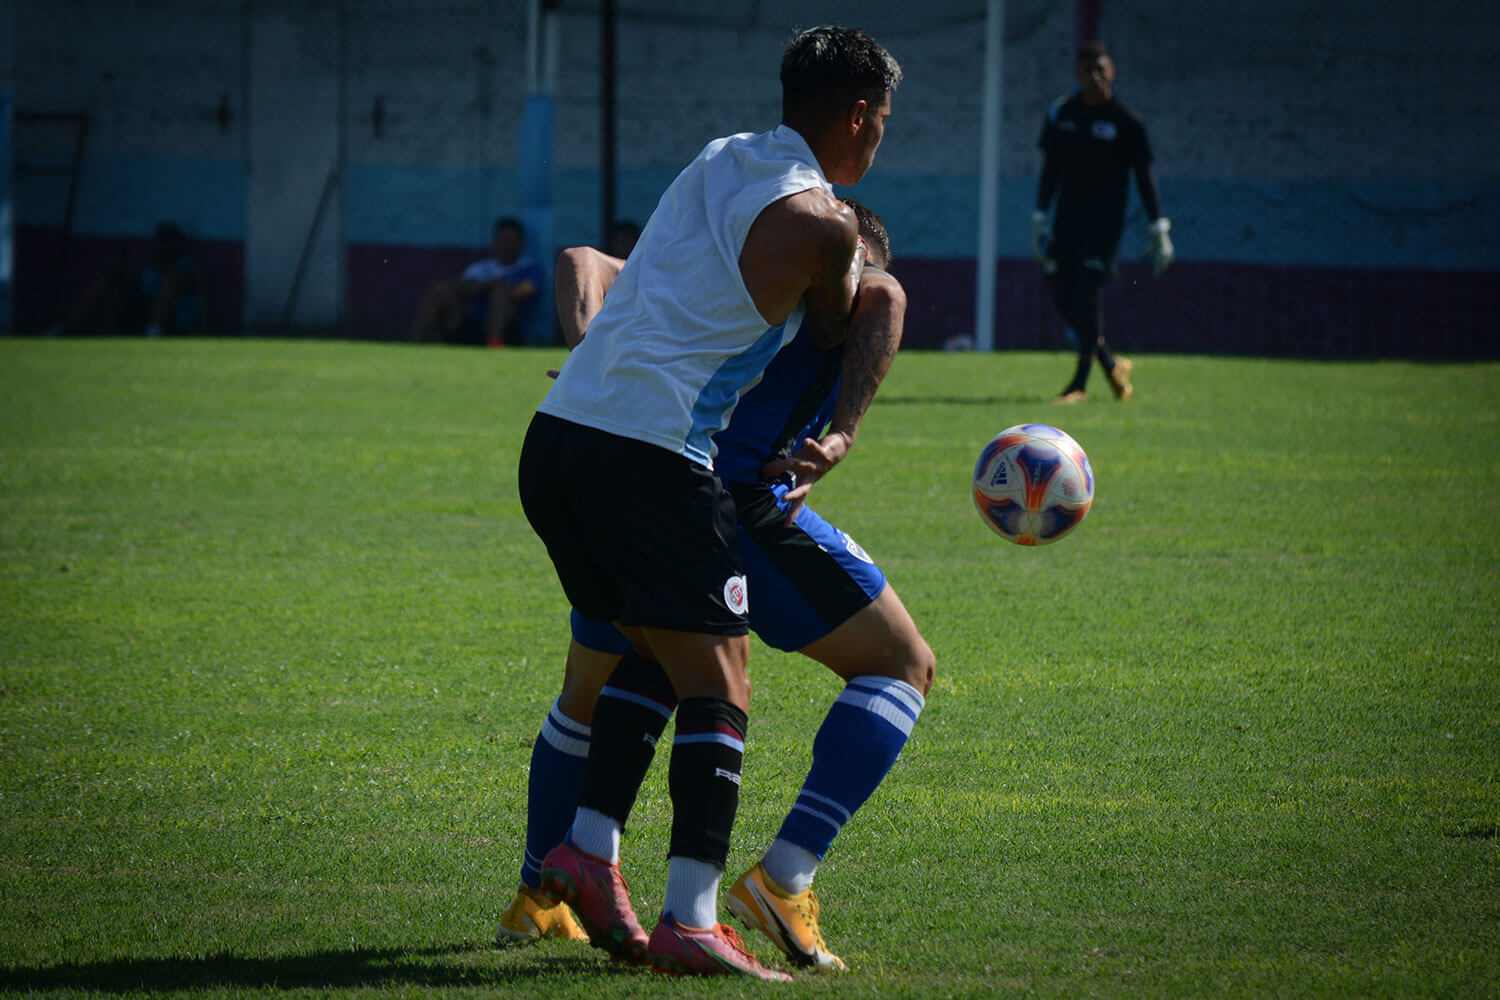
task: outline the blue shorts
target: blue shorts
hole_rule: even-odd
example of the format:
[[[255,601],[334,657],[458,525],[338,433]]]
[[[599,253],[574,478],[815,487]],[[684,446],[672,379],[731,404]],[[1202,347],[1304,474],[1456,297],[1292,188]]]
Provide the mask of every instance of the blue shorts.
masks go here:
[[[735,501],[739,519],[737,541],[740,559],[749,583],[749,626],[768,646],[794,652],[825,636],[876,599],[887,584],[883,573],[855,541],[805,505],[792,525],[784,525],[786,484],[725,484]],[[631,646],[610,623],[584,618],[575,608],[571,617],[573,639],[589,649],[622,654]]]

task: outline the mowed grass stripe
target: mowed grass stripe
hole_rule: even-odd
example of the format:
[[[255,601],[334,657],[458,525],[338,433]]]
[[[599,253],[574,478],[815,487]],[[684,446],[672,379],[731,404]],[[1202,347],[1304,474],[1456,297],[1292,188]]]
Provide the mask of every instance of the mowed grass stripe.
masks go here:
[[[1116,405],[1096,372],[1092,402],[1060,409],[1048,403],[1072,363],[1060,353],[900,356],[846,463],[814,490],[814,505],[876,556],[939,655],[938,683],[901,761],[836,843],[818,878],[826,934],[854,971],[789,987],[808,996],[1485,996],[1500,982],[1500,381],[1496,364],[1332,363],[1184,357],[1137,357],[1135,400]],[[7,339],[0,351],[0,991],[143,995],[203,988],[234,993],[569,995],[759,996],[759,985],[664,981],[560,944],[511,953],[488,945],[518,869],[530,744],[560,681],[567,608],[515,498],[514,465],[525,424],[562,352],[465,350],[338,342]],[[1054,422],[1088,450],[1099,484],[1086,522],[1059,544],[1029,551],[996,539],[974,512],[967,485],[979,447],[1003,426]],[[812,735],[838,688],[825,669],[756,644],[747,772],[731,865],[737,875],[773,835],[805,772]],[[660,906],[670,805],[662,766],[649,777],[626,837],[626,870],[644,920]],[[599,483],[600,503],[631,484]]]

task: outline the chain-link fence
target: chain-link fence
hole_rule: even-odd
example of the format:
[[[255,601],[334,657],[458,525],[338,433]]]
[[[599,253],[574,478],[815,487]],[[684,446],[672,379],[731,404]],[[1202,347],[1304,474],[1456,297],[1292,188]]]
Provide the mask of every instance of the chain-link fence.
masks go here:
[[[210,272],[206,331],[333,327],[361,337],[405,337],[424,287],[483,255],[495,217],[523,218],[532,254],[545,264],[561,245],[602,242],[609,215],[643,221],[676,171],[715,135],[771,127],[780,116],[776,70],[782,48],[798,28],[832,22],[859,24],[888,46],[907,72],[878,162],[854,193],[885,216],[911,302],[908,343],[932,347],[973,332],[978,213],[985,17],[1004,10],[996,342],[1001,347],[1057,347],[1065,336],[1027,249],[1027,222],[1035,197],[1040,121],[1048,104],[1068,89],[1080,11],[1087,6],[1119,61],[1118,94],[1146,120],[1180,262],[1157,283],[1131,262],[1145,225],[1134,197],[1123,272],[1107,303],[1111,338],[1127,349],[1322,354],[1495,354],[1498,145],[1470,75],[1500,20],[1494,5],[1275,1],[1223,8],[1169,1],[1056,5],[1045,0],[827,3],[779,0],[716,7],[686,0],[397,2],[392,0],[16,0],[13,64],[18,330],[40,329],[63,313],[92,273],[140,245],[159,219],[174,218],[193,239]]]

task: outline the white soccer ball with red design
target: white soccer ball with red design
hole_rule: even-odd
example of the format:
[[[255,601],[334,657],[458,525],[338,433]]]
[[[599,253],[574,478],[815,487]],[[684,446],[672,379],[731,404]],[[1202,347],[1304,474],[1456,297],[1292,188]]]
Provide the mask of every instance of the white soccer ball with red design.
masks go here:
[[[1088,456],[1071,436],[1047,424],[1021,424],[1006,429],[994,437],[981,451],[973,476],[973,498],[983,521],[1004,539],[1025,546],[1047,545],[1065,536],[1082,521],[1090,509],[1094,494],[1094,474]]]

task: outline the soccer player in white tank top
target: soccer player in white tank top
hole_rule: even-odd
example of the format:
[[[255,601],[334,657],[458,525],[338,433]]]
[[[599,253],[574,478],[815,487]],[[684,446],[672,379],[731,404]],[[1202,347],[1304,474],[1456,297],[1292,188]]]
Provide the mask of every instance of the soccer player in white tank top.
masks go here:
[[[819,900],[811,885],[818,867],[845,823],[875,791],[905,745],[933,683],[936,659],[898,596],[870,557],[807,506],[790,519],[775,455],[796,471],[829,433],[851,439],[899,344],[905,313],[905,295],[889,273],[890,241],[878,216],[853,201],[868,252],[845,344],[834,351],[818,350],[801,337],[776,356],[759,385],[744,394],[730,424],[717,437],[719,474],[736,502],[741,556],[757,597],[750,611],[750,628],[773,649],[801,651],[847,682],[814,737],[811,768],[775,839],[756,864],[735,882],[726,896],[731,912],[770,938],[795,966],[843,970],[847,965],[825,942],[819,927]],[[573,816],[588,750],[593,712],[603,686],[629,646],[615,627],[574,614],[562,689],[534,743],[528,780],[528,819],[520,887],[500,922],[496,940],[501,944],[530,943],[545,937],[583,938],[568,909],[539,897],[541,858],[562,839]],[[584,246],[565,250],[557,263],[556,298],[565,340],[572,348],[580,343],[626,261]],[[848,391],[840,391],[828,380],[832,370],[840,370]]]
[[[596,710],[579,809],[568,838],[542,861],[543,892],[573,906],[593,944],[622,959],[675,972],[785,978],[757,962],[717,918],[717,900],[737,801],[749,701],[747,589],[733,544],[734,509],[712,472],[712,432],[725,424],[736,400],[802,322],[820,343],[836,344],[843,336],[861,263],[854,212],[832,195],[831,183],[856,184],[873,162],[901,73],[898,64],[872,38],[854,29],[824,26],[801,33],[783,54],[783,125],[771,132],[716,140],[673,183],[647,225],[605,310],[533,419],[517,470],[523,508],[548,550],[570,603],[591,618],[615,621],[634,646],[605,687]],[[620,835],[650,760],[670,712],[675,702],[677,718],[670,765],[674,815],[663,917],[648,940],[632,909],[618,865]],[[613,477],[641,482],[642,489],[598,490]]]

